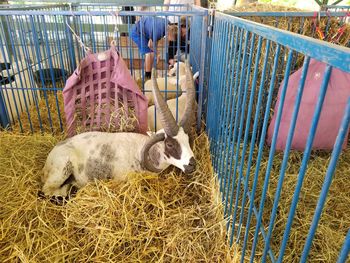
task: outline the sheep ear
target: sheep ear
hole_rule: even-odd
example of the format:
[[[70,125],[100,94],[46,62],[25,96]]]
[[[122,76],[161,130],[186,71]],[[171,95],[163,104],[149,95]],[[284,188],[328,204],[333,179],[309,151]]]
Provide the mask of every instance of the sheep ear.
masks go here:
[[[144,146],[141,153],[141,165],[143,169],[153,172],[158,173],[162,171],[162,170],[155,167],[150,159],[149,155],[149,151],[153,145],[157,143],[158,142],[163,141],[165,138],[165,134],[163,133],[159,133],[153,135]]]

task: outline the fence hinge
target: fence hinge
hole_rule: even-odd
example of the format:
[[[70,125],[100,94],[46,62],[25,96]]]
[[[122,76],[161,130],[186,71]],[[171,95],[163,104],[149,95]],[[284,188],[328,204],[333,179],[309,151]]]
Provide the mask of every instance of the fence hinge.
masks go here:
[[[211,38],[213,33],[214,19],[215,13],[215,9],[209,9],[209,13],[208,20],[209,18],[208,25],[208,37]]]

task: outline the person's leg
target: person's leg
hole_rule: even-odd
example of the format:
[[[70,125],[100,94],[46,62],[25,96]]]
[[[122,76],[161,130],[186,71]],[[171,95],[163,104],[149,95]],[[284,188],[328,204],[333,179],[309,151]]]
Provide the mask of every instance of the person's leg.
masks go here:
[[[152,68],[154,57],[154,53],[152,52],[145,54],[145,77],[147,78],[151,78],[151,74]]]
[[[141,56],[145,56],[145,71],[146,77],[151,76],[152,64],[154,56],[152,51],[148,46],[148,41],[145,36],[140,37],[140,32],[134,28],[133,29],[131,35],[132,40],[133,40],[138,47],[140,52]]]
[[[170,65],[172,61],[173,63],[174,61],[176,52],[177,48],[177,41],[169,41],[168,52],[168,61]]]

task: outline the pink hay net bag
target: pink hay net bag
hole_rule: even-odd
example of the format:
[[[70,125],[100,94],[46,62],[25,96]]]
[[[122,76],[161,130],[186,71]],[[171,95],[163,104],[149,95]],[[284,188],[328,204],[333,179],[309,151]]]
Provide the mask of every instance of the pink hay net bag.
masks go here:
[[[86,57],[81,61],[79,66],[69,78],[63,91],[64,107],[67,125],[67,134],[71,137],[79,132],[88,131],[132,131],[142,133],[146,133],[147,129],[147,108],[148,104],[147,97],[144,96],[133,79],[124,61],[112,43],[110,50],[96,54],[88,52]]]
[[[345,110],[347,101],[350,95],[350,74],[344,72],[333,67],[331,74],[317,129],[312,148],[315,150],[332,150],[338,133]],[[311,60],[309,66],[302,97],[291,148],[295,150],[304,150],[305,148],[319,94],[326,66],[326,64],[315,60]],[[277,139],[276,150],[284,150],[285,148],[291,122],[300,79],[302,75],[302,68],[290,76],[287,88],[285,100]],[[268,144],[271,145],[272,138],[280,99],[280,95],[283,85],[282,81],[278,94],[273,117],[269,125],[267,139]],[[344,149],[347,144],[348,138],[346,138],[343,147]]]

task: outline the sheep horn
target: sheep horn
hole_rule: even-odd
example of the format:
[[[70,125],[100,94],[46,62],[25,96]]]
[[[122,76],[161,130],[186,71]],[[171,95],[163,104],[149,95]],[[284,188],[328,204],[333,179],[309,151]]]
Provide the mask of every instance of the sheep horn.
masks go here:
[[[194,110],[195,92],[196,94],[192,73],[189,62],[188,58],[186,61],[186,102],[185,111],[182,118],[180,122],[180,126],[184,128],[185,132],[186,131],[189,125],[188,125],[192,115],[194,114]]]
[[[152,69],[152,80],[153,84],[152,87],[153,95],[156,107],[158,108],[160,115],[160,119],[163,126],[166,134],[169,136],[173,137],[177,135],[178,133],[179,127],[176,122],[168,106],[160,92],[156,78],[156,69]]]
[[[157,173],[161,172],[162,170],[155,167],[150,159],[149,155],[149,151],[152,146],[158,142],[163,140],[165,139],[165,135],[164,133],[160,133],[158,134],[154,134],[148,141],[144,146],[141,152],[141,167],[146,170]]]

